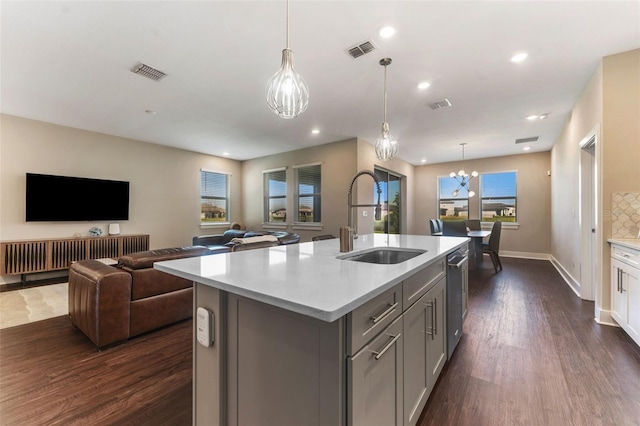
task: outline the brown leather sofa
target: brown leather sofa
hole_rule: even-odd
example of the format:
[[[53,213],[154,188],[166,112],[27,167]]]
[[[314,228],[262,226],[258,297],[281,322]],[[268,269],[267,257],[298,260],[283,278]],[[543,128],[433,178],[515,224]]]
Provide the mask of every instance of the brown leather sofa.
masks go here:
[[[184,279],[153,269],[153,262],[214,254],[216,253],[200,245],[189,247],[170,248],[134,253],[120,257],[116,267],[106,265],[96,260],[85,260],[71,264],[69,272],[69,317],[73,325],[86,335],[99,349],[124,341],[130,338],[161,327],[192,317],[193,313],[193,287],[191,281]]]

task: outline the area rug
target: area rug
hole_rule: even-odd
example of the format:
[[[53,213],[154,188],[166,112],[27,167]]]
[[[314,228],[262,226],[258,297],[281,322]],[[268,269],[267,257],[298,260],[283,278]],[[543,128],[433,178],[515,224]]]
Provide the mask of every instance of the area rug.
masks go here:
[[[3,329],[68,314],[68,283],[62,283],[3,292],[0,292],[0,329]]]

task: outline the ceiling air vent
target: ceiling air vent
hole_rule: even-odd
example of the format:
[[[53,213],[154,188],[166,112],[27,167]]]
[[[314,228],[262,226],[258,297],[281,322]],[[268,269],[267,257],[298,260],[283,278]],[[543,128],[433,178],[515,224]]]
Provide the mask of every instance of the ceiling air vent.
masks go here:
[[[532,142],[537,142],[539,139],[538,135],[534,137],[530,137],[526,138],[516,139],[515,142],[516,144]]]
[[[139,62],[135,66],[131,68],[131,72],[135,73],[153,80],[158,81],[167,76],[167,74],[148,65]]]
[[[447,99],[446,98],[441,100],[430,103],[427,105],[433,110],[435,110],[444,108],[452,106],[451,102]]]
[[[347,49],[348,54],[354,59],[364,55],[376,49],[376,46],[370,41],[365,41]]]

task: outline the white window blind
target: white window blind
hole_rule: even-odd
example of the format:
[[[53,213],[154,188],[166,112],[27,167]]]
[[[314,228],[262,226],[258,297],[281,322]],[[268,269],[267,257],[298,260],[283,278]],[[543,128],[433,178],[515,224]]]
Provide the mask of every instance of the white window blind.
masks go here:
[[[306,222],[317,223],[321,222],[321,165],[317,164],[318,165],[302,166],[295,168],[296,172],[296,192],[297,202],[296,206],[297,212],[297,222]]]
[[[201,180],[200,184],[201,202],[201,222],[204,224],[210,224],[220,222],[228,222],[229,208],[229,175],[225,174],[206,171],[201,170],[200,174]]]

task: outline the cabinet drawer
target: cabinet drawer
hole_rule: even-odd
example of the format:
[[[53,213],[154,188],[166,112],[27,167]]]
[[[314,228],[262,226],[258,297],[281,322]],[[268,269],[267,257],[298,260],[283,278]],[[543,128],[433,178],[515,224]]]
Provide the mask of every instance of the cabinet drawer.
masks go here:
[[[387,326],[402,313],[403,309],[402,300],[402,284],[400,283],[359,307],[347,315],[347,355],[353,355],[370,340]]]
[[[612,257],[620,260],[632,266],[636,267],[640,267],[640,251],[620,246],[614,244],[612,247]]]
[[[446,260],[444,258],[424,268],[403,281],[403,303],[404,309],[407,309],[423,295],[441,278],[445,276],[446,272]]]
[[[403,362],[404,364],[402,326],[403,318],[399,317],[389,326],[353,357],[347,358],[348,384],[347,400],[348,426],[374,425],[397,426],[403,425]]]

